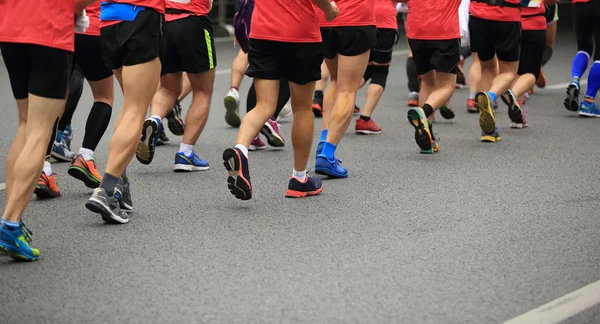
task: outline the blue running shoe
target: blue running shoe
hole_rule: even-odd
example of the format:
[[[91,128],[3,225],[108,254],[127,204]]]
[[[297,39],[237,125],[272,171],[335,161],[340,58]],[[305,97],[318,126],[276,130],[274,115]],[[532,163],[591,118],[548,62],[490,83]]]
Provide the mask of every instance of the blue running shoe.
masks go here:
[[[308,196],[313,196],[317,195],[321,193],[323,189],[322,180],[318,178],[307,176],[304,182],[301,181],[294,177],[291,177],[288,186],[285,196],[291,198],[300,198]]]
[[[228,172],[228,187],[231,193],[237,198],[241,200],[249,200],[252,196],[252,189],[249,172],[248,161],[243,152],[237,148],[232,148],[230,149],[226,149],[223,153],[224,166]]]
[[[40,253],[37,249],[30,247],[28,243],[31,234],[23,232],[24,225],[14,228],[3,222],[0,228],[0,250],[6,251],[12,258],[25,261],[35,261],[39,259]]]
[[[316,159],[315,164],[315,172],[319,174],[326,175],[333,178],[348,178],[348,170],[342,167],[340,161],[336,159],[332,163],[324,154],[319,154]]]
[[[580,109],[579,107],[578,114],[579,116],[590,117],[600,117],[600,110],[596,105],[592,98],[591,100],[587,98],[585,100],[581,102]]]
[[[565,108],[570,111],[578,111],[579,107],[579,83],[577,80],[573,80],[568,86],[566,90],[567,97],[565,98],[564,103]]]
[[[325,142],[319,142],[317,146],[316,152],[316,156],[320,155],[322,153],[324,145]]]
[[[71,162],[75,156],[77,154],[75,153],[70,151],[66,142],[66,140],[64,136],[60,139],[60,142],[55,140],[52,148],[51,155],[53,157],[57,160],[59,161],[66,162]]]
[[[150,117],[151,118],[146,119],[143,125],[142,131],[142,135],[136,151],[136,156],[139,162],[147,165],[151,163],[153,159],[155,151],[161,130],[162,126],[162,122],[154,118]]]
[[[193,152],[187,157],[184,152],[177,152],[175,155],[175,161],[174,172],[182,172],[203,171],[209,169],[209,165],[207,161],[200,159],[198,155]]]

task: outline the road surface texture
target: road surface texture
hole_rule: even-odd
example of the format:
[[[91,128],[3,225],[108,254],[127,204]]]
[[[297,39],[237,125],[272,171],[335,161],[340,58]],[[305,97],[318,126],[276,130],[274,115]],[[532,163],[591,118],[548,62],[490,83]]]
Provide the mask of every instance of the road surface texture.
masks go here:
[[[352,123],[337,153],[350,172],[349,179],[325,181],[323,195],[308,199],[287,199],[283,197],[292,168],[291,121],[281,122],[288,145],[281,151],[269,149],[249,155],[255,196],[250,202],[237,201],[228,191],[220,153],[235,144],[237,131],[224,123],[222,100],[229,87],[229,68],[236,51],[231,42],[217,43],[218,69],[209,121],[196,147],[199,154],[210,162],[210,171],[176,175],[171,168],[181,138],[170,135],[172,144],[159,148],[152,164],[147,167],[133,160],[128,170],[132,183],[135,211],[129,225],[109,226],[83,206],[92,192],[67,174],[68,163],[54,163],[63,197],[47,201],[32,200],[24,215],[43,256],[37,263],[19,263],[0,255],[0,323],[502,323],[600,279],[598,169],[600,153],[597,149],[600,120],[577,118],[562,107],[564,86],[538,91],[527,104],[530,128],[519,130],[510,129],[506,108],[502,103],[497,114],[503,140],[494,144],[479,142],[478,116],[466,113],[467,90],[458,90],[452,100],[457,116],[453,121],[443,121],[439,114],[433,131],[441,137],[439,154],[420,155],[407,119],[405,62],[406,42],[397,45],[387,90],[373,117],[384,130],[380,136],[355,136]],[[576,50],[570,25],[563,24],[553,59],[545,71],[550,86],[570,81],[570,59]],[[4,65],[0,69],[0,99],[4,106],[0,126],[0,169],[5,170],[5,155],[16,130],[16,110]],[[88,85],[73,119],[73,149],[79,149],[92,99]],[[600,323],[600,307],[596,305],[569,319],[566,323]],[[97,150],[97,161],[103,170],[113,123]],[[119,92],[115,104],[114,122],[123,100]],[[251,80],[245,79],[241,91],[244,98]],[[365,90],[358,95],[358,105],[364,104]],[[315,120],[315,140],[320,129],[320,119]],[[4,191],[0,191],[0,205],[4,207]]]

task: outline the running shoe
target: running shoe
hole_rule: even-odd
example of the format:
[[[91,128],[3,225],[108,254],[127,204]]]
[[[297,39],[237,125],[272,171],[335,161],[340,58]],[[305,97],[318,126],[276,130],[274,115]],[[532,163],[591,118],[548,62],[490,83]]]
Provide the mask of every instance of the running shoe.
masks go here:
[[[240,101],[239,94],[238,90],[231,88],[228,93],[224,99],[224,105],[226,109],[225,120],[227,124],[231,126],[236,128],[241,125],[241,120],[239,114],[239,105]]]
[[[577,111],[580,109],[579,98],[579,84],[575,82],[571,82],[567,88],[566,92],[567,96],[564,101],[564,105],[567,110],[572,111]]]
[[[323,97],[319,97],[315,96],[313,98],[313,103],[312,108],[314,116],[320,118],[318,117],[322,117],[323,111]]]
[[[159,135],[159,137],[157,141],[157,146],[160,146],[167,145],[170,143],[170,139],[169,138],[166,134],[164,130],[164,125],[162,125],[162,130]]]
[[[139,162],[146,165],[151,163],[153,159],[159,135],[162,130],[160,129],[162,124],[154,118],[150,117],[151,118],[146,119],[143,125],[142,131],[142,135],[136,151],[136,156]]]
[[[579,116],[590,117],[600,117],[600,110],[596,105],[594,101],[587,100],[583,100],[585,101],[582,101],[580,107],[578,111]]]
[[[177,152],[175,155],[175,165],[173,170],[176,172],[182,172],[203,171],[209,169],[209,165],[207,161],[200,159],[198,155],[193,152],[187,157],[184,152]]]
[[[512,124],[523,124],[523,113],[518,99],[513,92],[509,89],[508,91],[504,93],[501,97],[502,101],[507,105],[508,109],[508,114]]]
[[[481,142],[487,142],[494,143],[497,141],[501,140],[501,137],[500,137],[498,128],[496,127],[494,131],[491,133],[486,133],[482,131]]]
[[[364,134],[368,135],[373,134],[381,134],[382,132],[382,128],[377,125],[373,120],[372,118],[367,121],[362,120],[364,119],[358,118],[356,121],[355,128],[355,132],[359,134]]]
[[[356,115],[360,113],[360,109],[359,107],[355,105],[353,114]]]
[[[61,193],[56,183],[55,178],[56,173],[53,173],[49,176],[42,172],[42,173],[34,191],[34,192],[38,199],[44,199],[55,198],[61,196]]]
[[[285,105],[280,112],[280,113],[277,118],[277,121],[279,121],[287,118],[293,115],[293,112],[290,104],[289,103]]]
[[[441,107],[440,109],[440,113],[444,119],[451,119],[455,118],[455,113],[452,107],[450,102],[448,102],[448,103]]]
[[[323,141],[319,141],[316,149],[316,156],[317,156],[322,153],[322,152],[324,145],[325,142]]]
[[[491,107],[491,101],[489,96],[487,92],[478,92],[475,98],[479,112],[479,124],[483,132],[487,134],[493,134],[496,127],[495,118],[494,113]]]
[[[168,123],[168,127],[172,134],[178,136],[183,136],[185,128],[185,124],[184,120],[182,116],[182,108],[178,99],[176,101],[172,109],[168,112],[166,116]],[[163,131],[161,134],[165,133]]]
[[[269,119],[263,126],[260,132],[267,138],[267,142],[270,146],[275,147],[285,147],[285,142],[283,138],[280,133],[280,127],[278,123],[273,119]]]
[[[124,179],[122,176],[117,183],[114,194],[115,199],[117,200],[122,211],[129,213],[133,212],[133,204],[131,194],[130,183],[128,179]]]
[[[248,160],[242,151],[237,148],[232,148],[230,149],[226,149],[223,153],[224,166],[228,173],[228,187],[232,195],[241,200],[248,200],[252,198],[252,187],[249,173]]]
[[[81,154],[77,154],[70,165],[68,169],[68,174],[84,183],[86,187],[94,189],[97,188],[102,180],[102,176],[98,169],[95,161],[93,158],[89,161],[85,160]]]
[[[125,224],[129,222],[129,214],[120,208],[120,204],[115,195],[110,196],[101,188],[96,188],[91,196],[88,200],[85,205],[88,210],[101,215],[102,219],[107,223],[116,224]]]
[[[52,148],[51,155],[53,157],[57,160],[63,162],[70,162],[76,154],[76,153],[70,151],[66,141],[66,139],[64,136],[58,141],[55,140]]]
[[[24,261],[35,261],[39,259],[40,255],[39,250],[31,247],[28,242],[30,239],[30,233],[24,232],[23,227],[25,226],[12,227],[5,223],[0,224],[0,250],[7,252],[11,258]]]
[[[418,107],[419,103],[419,93],[417,92],[410,92],[409,96],[408,97],[408,106],[411,107]]]
[[[478,113],[479,111],[477,107],[477,105],[475,99],[468,99],[466,105],[467,112],[472,113]]]
[[[540,71],[539,75],[536,81],[536,86],[539,88],[545,88],[546,84],[546,79],[542,68]]]
[[[528,127],[527,115],[527,111],[523,108],[522,109],[522,116],[523,122],[521,123],[515,123],[511,121],[510,126],[511,128],[520,129]]]
[[[419,107],[410,109],[407,113],[407,117],[409,122],[415,129],[415,140],[421,151],[425,151],[428,152],[432,150],[432,134],[430,134],[428,121],[422,108]]]
[[[254,138],[249,147],[249,151],[263,150],[266,146],[264,142],[261,140],[259,136],[258,136]]]
[[[22,230],[26,242],[30,243],[32,240],[32,238],[33,232],[29,229],[27,227],[24,223],[22,219],[22,217],[20,221],[20,226]]]
[[[341,167],[341,161],[334,157],[333,161],[329,160],[326,155],[320,154],[316,156],[315,165],[315,173],[328,176],[334,178],[348,178],[348,169]]]
[[[323,188],[322,180],[318,178],[307,176],[303,182],[294,177],[290,178],[287,190],[285,196],[291,198],[300,198],[308,196],[314,196],[319,194],[322,192]]]
[[[461,58],[458,66],[457,73],[456,84],[455,88],[458,89],[464,89],[467,85],[466,83],[466,79],[463,66],[464,66],[464,60],[465,59]]]
[[[73,133],[72,129],[70,125],[68,125],[65,128],[64,132],[63,130],[63,136],[65,139],[68,148],[70,151],[71,140],[72,142],[73,137]]]

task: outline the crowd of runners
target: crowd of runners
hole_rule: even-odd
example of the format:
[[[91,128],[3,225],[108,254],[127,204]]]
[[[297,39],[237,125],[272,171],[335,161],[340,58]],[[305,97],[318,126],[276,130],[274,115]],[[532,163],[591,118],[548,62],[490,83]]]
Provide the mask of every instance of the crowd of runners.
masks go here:
[[[253,189],[250,174],[249,151],[265,149],[261,133],[271,147],[282,147],[286,145],[276,120],[292,116],[293,169],[285,196],[297,198],[316,195],[324,189],[321,178],[307,174],[309,156],[315,155],[314,172],[333,178],[347,178],[349,172],[336,157],[336,150],[356,113],[355,132],[378,135],[383,131],[371,117],[385,89],[394,46],[399,41],[398,14],[403,17],[409,49],[406,70],[408,78],[408,122],[412,127],[420,153],[431,154],[440,151],[433,130],[436,110],[447,120],[456,116],[449,102],[456,88],[470,88],[466,111],[479,114],[482,142],[500,141],[495,112],[499,99],[507,106],[512,128],[528,127],[527,114],[523,106],[535,87],[545,88],[544,66],[551,58],[556,38],[559,0],[337,0],[243,0],[234,22],[240,50],[232,64],[231,87],[224,99],[225,123],[239,129],[234,145],[222,153],[228,188],[237,199],[252,199]],[[0,46],[18,111],[18,130],[6,159],[6,203],[0,227],[0,249],[17,259],[36,261],[41,253],[29,245],[31,234],[21,217],[33,193],[41,199],[61,196],[49,160],[69,162],[68,173],[94,192],[83,205],[109,223],[128,224],[133,208],[127,168],[134,156],[143,164],[151,164],[159,145],[169,143],[163,120],[173,135],[183,137],[174,159],[174,172],[209,170],[209,163],[193,151],[208,119],[217,59],[209,15],[213,0],[45,0],[21,0],[1,3]],[[572,62],[572,76],[563,105],[581,116],[600,117],[600,111],[593,102],[600,86],[600,51],[594,51],[594,44],[600,44],[600,0],[572,0],[578,50]],[[87,120],[80,150],[70,147],[73,136],[71,121],[86,79],[94,98]],[[103,172],[94,159],[96,148],[109,126],[114,102],[114,77],[118,81],[124,98],[110,142],[107,162]],[[248,107],[243,119],[239,112],[241,82],[245,75],[253,79],[246,101]],[[313,152],[314,117],[321,119],[321,133]],[[360,109],[356,104],[356,93],[366,85],[366,100]],[[584,93],[580,80],[594,55]],[[181,102],[191,93],[191,103],[184,117]],[[474,60],[469,71],[462,71],[467,57]],[[28,19],[22,20],[22,12],[28,12]]]

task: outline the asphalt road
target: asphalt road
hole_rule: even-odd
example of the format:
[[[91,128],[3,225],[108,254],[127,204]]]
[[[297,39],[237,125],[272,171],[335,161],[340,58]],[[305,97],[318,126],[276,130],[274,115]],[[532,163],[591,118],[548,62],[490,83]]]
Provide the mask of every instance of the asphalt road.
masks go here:
[[[0,323],[13,323],[501,323],[600,279],[598,166],[600,154],[596,146],[600,121],[575,117],[562,107],[563,88],[539,90],[528,103],[530,128],[511,130],[504,105],[498,111],[503,141],[494,144],[480,143],[477,116],[466,113],[464,106],[469,91],[457,91],[452,101],[457,113],[456,120],[436,123],[434,131],[442,138],[440,153],[420,156],[406,117],[405,55],[395,55],[386,93],[373,117],[385,131],[379,136],[355,136],[352,123],[337,154],[350,171],[350,179],[326,181],[322,196],[294,201],[283,197],[291,170],[291,148],[251,153],[250,162],[255,198],[248,202],[239,201],[229,194],[220,158],[222,150],[234,144],[236,130],[224,125],[222,99],[230,85],[227,70],[236,51],[230,42],[217,44],[218,70],[210,120],[196,147],[200,155],[211,163],[210,171],[176,175],[171,169],[180,138],[171,135],[172,145],[159,148],[153,164],[144,166],[134,160],[129,167],[136,213],[128,225],[110,226],[83,207],[91,192],[66,173],[67,164],[53,164],[64,197],[48,201],[32,200],[24,215],[43,256],[38,263],[17,263],[0,256]],[[569,81],[571,57],[576,50],[572,33],[563,27],[553,59],[546,70],[549,86]],[[0,151],[6,153],[16,130],[16,111],[4,65],[0,69],[0,100],[5,104],[0,122]],[[75,149],[80,145],[92,97],[87,86],[73,121]],[[571,318],[568,323],[600,323],[600,307],[595,306]],[[99,166],[105,166],[112,125],[96,152]],[[291,122],[282,122],[284,136],[289,142]],[[245,94],[250,82],[246,78],[240,91]],[[396,51],[406,50],[406,42],[399,42]],[[5,170],[5,155],[1,153],[0,169]],[[364,89],[358,96],[359,106],[364,102]],[[123,100],[118,93],[115,106],[119,108]],[[0,191],[0,206],[4,207],[4,191]]]

